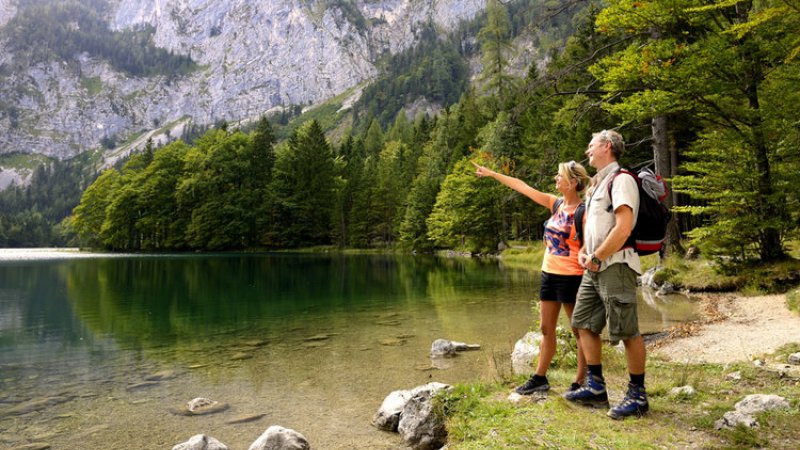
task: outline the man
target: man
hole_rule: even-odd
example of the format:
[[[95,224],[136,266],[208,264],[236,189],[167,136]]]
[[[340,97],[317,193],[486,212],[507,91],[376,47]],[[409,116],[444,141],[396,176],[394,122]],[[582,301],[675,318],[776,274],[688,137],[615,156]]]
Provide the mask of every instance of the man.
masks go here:
[[[578,389],[565,393],[564,399],[585,405],[609,407],[602,367],[600,334],[607,324],[611,342],[623,340],[630,379],[626,396],[621,403],[608,411],[610,417],[617,419],[646,413],[649,408],[644,384],[645,370],[645,344],[639,332],[636,304],[636,276],[641,273],[639,257],[628,241],[635,224],[639,206],[638,183],[629,175],[619,172],[618,160],[624,151],[624,143],[621,135],[615,131],[605,130],[594,134],[586,152],[589,163],[598,170],[587,198],[584,248],[579,257],[580,264],[586,268],[578,293],[572,321],[573,327],[578,329],[580,343],[588,365],[587,381]]]

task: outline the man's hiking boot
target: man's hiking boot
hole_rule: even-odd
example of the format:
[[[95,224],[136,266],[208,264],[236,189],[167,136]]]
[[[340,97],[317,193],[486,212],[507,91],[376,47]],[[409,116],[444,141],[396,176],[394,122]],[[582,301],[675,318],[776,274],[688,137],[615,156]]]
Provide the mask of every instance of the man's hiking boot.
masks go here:
[[[603,407],[607,408],[609,404],[604,380],[592,375],[587,375],[585,384],[575,390],[570,390],[563,394],[564,398],[571,402],[587,406],[596,407]]]
[[[629,383],[627,392],[622,402],[608,411],[607,415],[613,419],[623,419],[629,416],[640,416],[648,412],[649,408],[646,392],[644,386],[639,386]]]
[[[535,392],[544,392],[549,390],[550,388],[548,381],[546,377],[538,378],[533,374],[523,385],[516,388],[515,390],[518,394],[523,395],[529,395]]]

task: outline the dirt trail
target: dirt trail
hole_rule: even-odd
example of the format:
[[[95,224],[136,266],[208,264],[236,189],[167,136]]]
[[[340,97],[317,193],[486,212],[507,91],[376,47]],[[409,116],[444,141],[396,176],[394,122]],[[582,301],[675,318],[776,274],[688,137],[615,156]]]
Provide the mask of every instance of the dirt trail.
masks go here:
[[[675,328],[667,340],[656,343],[650,351],[673,361],[695,363],[727,363],[752,360],[764,354],[773,352],[782,346],[791,343],[800,343],[800,316],[787,308],[785,295],[774,295],[754,297],[744,297],[731,294],[709,295],[703,297],[703,318],[698,321]]]

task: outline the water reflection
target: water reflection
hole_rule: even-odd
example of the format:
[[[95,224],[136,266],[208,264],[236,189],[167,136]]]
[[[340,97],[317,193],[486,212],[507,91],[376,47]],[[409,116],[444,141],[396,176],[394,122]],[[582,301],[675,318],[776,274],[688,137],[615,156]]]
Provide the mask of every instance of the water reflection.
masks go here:
[[[137,435],[137,448],[163,450],[200,432],[214,436],[232,448],[247,448],[268,425],[278,424],[302,431],[319,448],[394,448],[398,437],[377,431],[368,424],[373,413],[390,390],[409,388],[432,380],[451,383],[497,376],[495,361],[507,361],[514,342],[530,329],[532,318],[530,303],[538,288],[537,272],[502,268],[492,261],[422,257],[265,254],[261,255],[178,255],[75,258],[18,258],[0,263],[0,441],[11,446],[42,440],[60,448],[104,449],[124,436]],[[681,318],[682,302],[645,297],[641,315],[655,330]],[[432,363],[427,352],[436,337],[481,344],[481,351],[464,353],[440,366]],[[171,409],[199,395],[232,405],[225,413],[190,418],[169,413]],[[262,420],[234,425],[227,424],[235,416],[266,414]]]

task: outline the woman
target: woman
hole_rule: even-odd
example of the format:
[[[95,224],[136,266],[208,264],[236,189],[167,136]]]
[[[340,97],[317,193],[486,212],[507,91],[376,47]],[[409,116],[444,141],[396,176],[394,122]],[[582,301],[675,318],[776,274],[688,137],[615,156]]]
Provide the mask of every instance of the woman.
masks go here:
[[[556,328],[559,313],[562,305],[571,323],[577,293],[584,269],[578,262],[579,249],[581,245],[575,234],[574,220],[575,212],[582,203],[581,196],[589,185],[590,179],[585,168],[574,161],[559,164],[558,172],[555,177],[556,189],[561,193],[561,197],[539,191],[516,178],[500,174],[473,162],[476,168],[476,175],[480,177],[490,177],[528,197],[535,202],[547,208],[553,213],[546,223],[544,236],[546,247],[541,270],[540,309],[540,319],[542,338],[537,366],[535,372],[526,383],[516,389],[517,393],[524,395],[546,391],[550,388],[546,374],[556,350]],[[577,389],[584,380],[586,373],[586,361],[578,344],[578,366],[575,381],[569,390]],[[578,338],[577,332],[573,329],[574,335]]]

